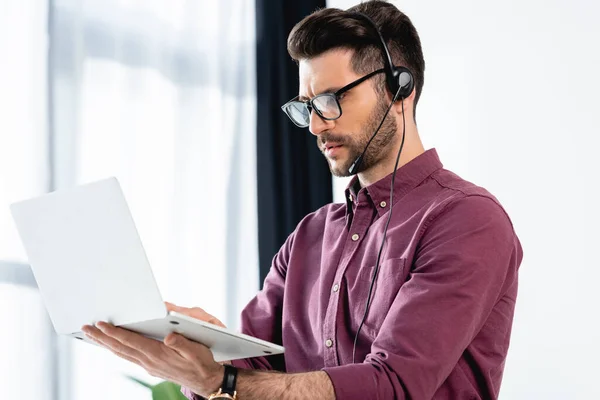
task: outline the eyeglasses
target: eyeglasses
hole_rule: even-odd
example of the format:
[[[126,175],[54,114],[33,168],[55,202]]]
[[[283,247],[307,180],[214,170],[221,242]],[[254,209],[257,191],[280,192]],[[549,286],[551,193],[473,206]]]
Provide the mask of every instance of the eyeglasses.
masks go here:
[[[298,101],[299,95],[285,104],[281,108],[292,121],[296,125],[301,128],[308,127],[310,123],[311,110],[314,110],[323,120],[335,120],[341,117],[342,111],[339,101],[341,95],[377,74],[384,72],[384,69],[379,69],[368,74],[354,81],[333,93],[323,93],[318,95],[307,101]]]

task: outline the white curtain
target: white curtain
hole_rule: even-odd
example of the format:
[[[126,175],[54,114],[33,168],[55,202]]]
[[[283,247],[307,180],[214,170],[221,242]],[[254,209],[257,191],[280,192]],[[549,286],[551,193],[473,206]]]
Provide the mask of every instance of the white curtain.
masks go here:
[[[1,54],[0,99],[11,106],[8,115],[0,111],[0,206],[0,262],[4,259],[26,262],[5,206],[12,201],[47,191],[49,187],[61,188],[114,175],[120,180],[164,299],[184,305],[199,305],[236,329],[240,310],[258,290],[257,219],[256,214],[254,0],[187,1],[111,0],[56,0],[51,3],[49,16],[38,0],[8,0],[8,14],[5,0],[0,5],[0,48]],[[0,311],[19,324],[30,324],[41,347],[54,349],[46,343],[56,344],[56,351],[48,353],[49,367],[23,360],[23,372],[6,371],[18,356],[0,357],[0,379],[20,377],[14,384],[14,395],[6,398],[67,400],[90,399],[150,398],[149,392],[124,378],[127,373],[150,380],[142,371],[93,346],[62,339],[53,341],[36,290],[11,286],[9,291],[0,286]],[[3,305],[6,297],[24,307],[45,331]],[[50,33],[48,81],[46,77],[46,28]],[[37,370],[41,381],[49,383],[43,387],[31,374]],[[28,330],[23,327],[16,336],[19,341]],[[19,353],[36,356],[39,349]],[[49,113],[45,115],[47,97]]]
[[[27,266],[25,255],[9,212],[9,204],[20,199],[37,195],[46,191],[48,174],[47,119],[46,108],[47,100],[46,83],[47,10],[45,1],[35,0],[1,0],[0,5],[0,319],[2,328],[0,332],[0,393],[2,398],[29,400],[46,399],[54,393],[52,364],[53,358],[51,327]]]
[[[58,153],[57,182],[59,186],[86,182],[112,175],[119,178],[132,211],[164,299],[180,304],[201,306],[236,328],[240,309],[258,289],[255,156],[254,13],[252,0],[203,1],[89,0],[84,2],[63,0],[55,3],[52,27],[53,104],[55,147]],[[123,374],[140,372],[104,352],[77,342],[73,350],[71,399],[128,398],[141,390],[123,378]]]

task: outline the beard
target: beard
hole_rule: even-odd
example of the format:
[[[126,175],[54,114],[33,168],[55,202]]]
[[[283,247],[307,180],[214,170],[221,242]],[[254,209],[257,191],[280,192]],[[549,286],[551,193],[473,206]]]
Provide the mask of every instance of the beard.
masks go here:
[[[352,135],[351,137],[325,133],[317,139],[317,143],[324,155],[326,151],[322,149],[322,144],[329,141],[345,146],[349,152],[346,161],[340,158],[336,159],[334,164],[330,158],[325,156],[332,174],[337,177],[345,177],[350,176],[349,169],[356,160],[363,152],[369,140],[381,122],[389,106],[383,99],[379,99],[374,109],[361,132],[357,135]],[[387,156],[391,149],[390,145],[395,137],[397,130],[397,124],[395,118],[388,113],[381,127],[364,154],[361,164],[357,172],[361,172],[369,169]]]

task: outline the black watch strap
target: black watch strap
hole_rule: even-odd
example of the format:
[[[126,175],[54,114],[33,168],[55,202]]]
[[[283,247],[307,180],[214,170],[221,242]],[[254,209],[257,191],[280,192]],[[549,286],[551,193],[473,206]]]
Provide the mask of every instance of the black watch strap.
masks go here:
[[[227,364],[223,366],[225,367],[223,381],[221,389],[221,393],[228,394],[234,397],[238,372],[237,368]]]

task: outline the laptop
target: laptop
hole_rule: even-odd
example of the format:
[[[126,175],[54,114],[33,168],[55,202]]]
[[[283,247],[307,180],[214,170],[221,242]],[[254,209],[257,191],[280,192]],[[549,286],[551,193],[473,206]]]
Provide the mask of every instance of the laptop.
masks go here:
[[[227,329],[174,312],[169,312],[160,293],[136,227],[118,180],[113,177],[106,179],[53,192],[31,199],[12,204],[11,211],[42,298],[56,332],[93,344],[81,331],[81,326],[104,321],[160,341],[172,331],[209,347],[216,361],[222,361],[284,353],[282,346]]]

